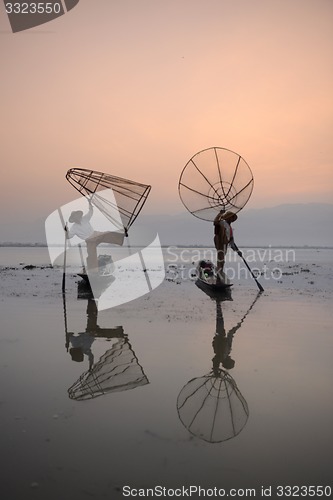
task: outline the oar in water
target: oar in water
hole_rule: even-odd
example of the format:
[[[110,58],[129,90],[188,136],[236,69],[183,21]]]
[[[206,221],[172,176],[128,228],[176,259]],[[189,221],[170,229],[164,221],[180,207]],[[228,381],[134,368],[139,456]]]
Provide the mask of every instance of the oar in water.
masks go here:
[[[245,259],[242,253],[242,252],[239,251],[238,247],[236,247],[236,250],[241,257],[244,263],[250,272],[256,283],[258,287],[261,292],[264,292],[264,289],[261,284],[260,284],[255,276],[252,271]]]

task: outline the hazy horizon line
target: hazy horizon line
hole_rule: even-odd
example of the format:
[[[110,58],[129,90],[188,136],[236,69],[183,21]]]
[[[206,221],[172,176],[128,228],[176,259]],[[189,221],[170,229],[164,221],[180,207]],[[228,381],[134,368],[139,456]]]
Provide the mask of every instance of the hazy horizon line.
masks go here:
[[[333,246],[327,245],[284,245],[286,244],[280,245],[275,244],[259,245],[243,244],[241,248],[262,248],[285,249],[291,248],[294,249],[333,249]],[[36,242],[34,243],[24,242],[26,243],[12,242],[0,242],[0,248],[48,248],[48,246],[55,247],[61,247],[64,245],[58,244],[54,244],[48,245],[45,243]],[[212,248],[216,248],[212,245],[196,244],[174,244],[164,244],[158,245],[162,248]],[[131,245],[131,248],[141,248],[143,245]],[[107,245],[98,245],[102,248],[111,248]],[[82,246],[86,247],[84,244]]]

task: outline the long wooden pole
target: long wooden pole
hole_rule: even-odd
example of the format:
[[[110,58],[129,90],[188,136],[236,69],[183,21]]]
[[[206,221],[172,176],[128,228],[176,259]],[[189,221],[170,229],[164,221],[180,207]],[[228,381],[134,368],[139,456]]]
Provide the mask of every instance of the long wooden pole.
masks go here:
[[[236,245],[235,246],[236,250],[239,256],[241,256],[242,259],[244,263],[250,272],[258,287],[260,291],[260,292],[264,292],[264,289],[261,284],[260,284],[255,276],[252,271],[245,259],[243,255],[240,251]]]
[[[242,254],[242,258],[246,266],[250,272],[256,283],[260,291],[260,292],[264,292],[264,289],[261,284],[260,284],[250,268],[248,264]]]
[[[65,235],[64,250],[63,268],[62,285],[62,293],[65,293],[66,277],[66,265],[67,247],[67,224],[64,228]]]

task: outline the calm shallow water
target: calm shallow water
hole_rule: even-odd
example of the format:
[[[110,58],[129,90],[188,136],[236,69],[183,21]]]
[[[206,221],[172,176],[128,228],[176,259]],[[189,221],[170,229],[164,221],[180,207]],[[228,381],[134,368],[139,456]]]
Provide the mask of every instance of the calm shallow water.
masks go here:
[[[135,301],[97,314],[87,299],[77,299],[76,279],[69,280],[65,304],[58,288],[40,275],[31,276],[28,286],[39,286],[33,296],[22,292],[22,276],[17,272],[17,297],[10,294],[2,280],[0,354],[2,444],[2,497],[8,499],[42,499],[123,498],[120,490],[125,484],[135,488],[160,485],[172,488],[191,485],[226,488],[256,488],[259,497],[261,485],[328,485],[331,481],[332,427],[333,408],[331,382],[333,376],[331,327],[333,316],[330,301],[295,290],[272,289],[258,298],[256,288],[245,284],[234,287],[231,300],[221,302],[221,309],[190,281],[178,284],[166,282],[150,294]],[[228,372],[232,378],[226,393],[223,376],[212,378],[213,359],[235,365]],[[211,391],[199,381],[202,390],[187,383],[208,374],[210,381],[218,380],[218,388]],[[73,347],[84,350],[83,361],[72,361],[80,350],[70,351]],[[183,389],[187,404],[177,410],[183,400],[178,398]],[[218,443],[209,442],[211,437],[226,440]],[[190,433],[186,427],[194,420]],[[235,427],[230,434],[230,421]],[[89,361],[93,369],[89,376]],[[209,393],[215,398],[211,404]]]

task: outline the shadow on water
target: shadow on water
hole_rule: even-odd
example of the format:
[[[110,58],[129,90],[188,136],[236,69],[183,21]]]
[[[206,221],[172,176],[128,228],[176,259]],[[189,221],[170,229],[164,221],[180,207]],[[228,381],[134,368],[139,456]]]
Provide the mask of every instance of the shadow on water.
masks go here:
[[[180,421],[191,434],[209,443],[220,443],[231,439],[238,435],[246,425],[249,415],[249,411],[247,403],[229,372],[234,367],[235,363],[231,356],[232,345],[235,334],[239,329],[261,294],[259,291],[253,302],[239,322],[227,332],[225,328],[222,306],[222,302],[232,300],[230,288],[218,293],[213,293],[206,289],[202,290],[216,302],[216,331],[212,343],[214,354],[211,371],[205,375],[191,379],[181,390],[177,399],[177,410]]]
[[[92,399],[106,394],[124,391],[148,384],[150,384],[122,326],[102,328],[98,325],[98,310],[90,288],[85,282],[78,282],[78,299],[87,299],[87,322],[85,331],[76,334],[68,331],[66,297],[63,293],[64,316],[66,341],[66,349],[70,354],[73,361],[83,362],[86,355],[90,366],[68,390],[69,398],[78,401]],[[104,354],[95,362],[92,346],[96,338],[101,338],[112,341],[112,347],[106,350]]]

